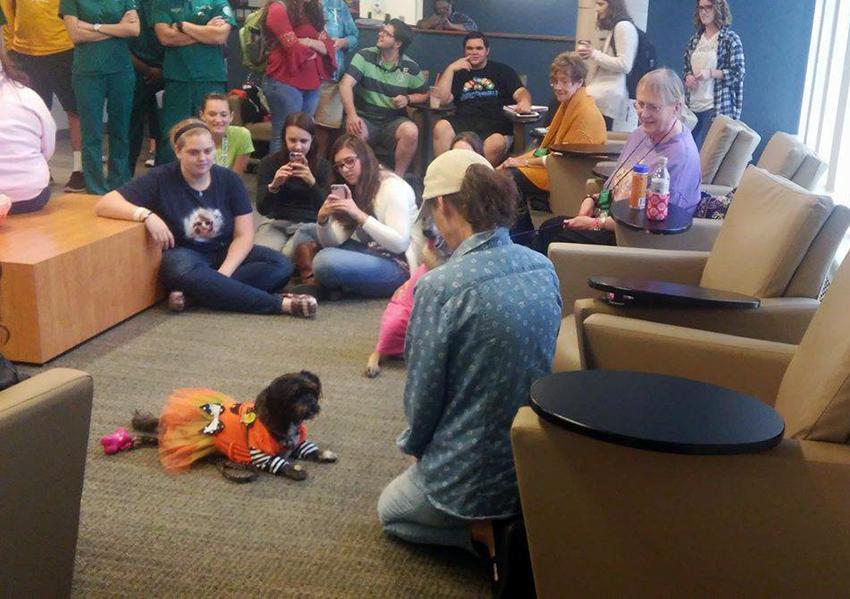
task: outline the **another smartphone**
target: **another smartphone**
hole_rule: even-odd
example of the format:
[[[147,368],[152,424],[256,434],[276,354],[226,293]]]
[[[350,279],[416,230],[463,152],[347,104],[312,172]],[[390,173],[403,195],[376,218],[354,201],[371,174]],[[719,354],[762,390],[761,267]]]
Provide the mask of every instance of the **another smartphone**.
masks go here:
[[[305,158],[303,152],[295,151],[291,151],[293,152],[289,152],[289,163],[306,163]]]
[[[347,198],[351,197],[350,190],[346,184],[332,184],[330,190],[331,188],[331,194],[343,198]]]

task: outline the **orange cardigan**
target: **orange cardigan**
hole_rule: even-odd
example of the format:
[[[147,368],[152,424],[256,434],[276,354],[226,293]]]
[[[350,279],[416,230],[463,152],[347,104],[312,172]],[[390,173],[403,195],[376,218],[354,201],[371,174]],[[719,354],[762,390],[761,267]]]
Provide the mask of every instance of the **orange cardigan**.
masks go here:
[[[541,144],[541,148],[545,149],[554,144],[604,144],[607,140],[607,133],[604,118],[592,97],[588,95],[583,85],[567,102],[561,104],[556,113]],[[520,171],[537,187],[542,190],[549,191],[549,179],[545,165],[539,166],[520,167]]]

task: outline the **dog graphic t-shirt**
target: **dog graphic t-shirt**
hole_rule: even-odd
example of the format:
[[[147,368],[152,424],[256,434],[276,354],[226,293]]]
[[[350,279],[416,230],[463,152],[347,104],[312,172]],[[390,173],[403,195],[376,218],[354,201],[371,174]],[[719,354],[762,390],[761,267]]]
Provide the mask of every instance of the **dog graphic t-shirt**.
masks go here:
[[[131,181],[117,191],[131,203],[150,209],[165,221],[175,238],[176,245],[204,252],[216,252],[227,248],[232,241],[234,217],[252,213],[251,204],[244,186],[238,175],[228,169],[215,165],[211,171],[211,182],[207,189],[200,191],[191,188],[183,177],[178,163],[172,163],[153,169],[146,175]]]

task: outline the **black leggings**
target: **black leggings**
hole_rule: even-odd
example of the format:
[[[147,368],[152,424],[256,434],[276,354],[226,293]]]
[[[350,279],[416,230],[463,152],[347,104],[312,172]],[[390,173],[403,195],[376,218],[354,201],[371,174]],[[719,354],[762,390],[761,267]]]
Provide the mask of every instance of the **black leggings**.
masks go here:
[[[603,229],[598,231],[592,230],[564,229],[562,225],[566,217],[558,216],[543,222],[531,247],[536,250],[546,255],[550,243],[557,242],[604,245],[616,245],[615,232]]]
[[[47,203],[52,193],[49,184],[40,194],[33,198],[28,200],[13,202],[9,213],[10,215],[34,212],[43,208]]]
[[[514,242],[530,247],[533,241],[535,233],[533,223],[531,219],[529,205],[532,201],[532,198],[542,198],[548,203],[548,192],[539,188],[530,181],[518,168],[512,167],[509,172],[513,177],[519,192],[519,201],[517,218],[511,230],[511,235]]]

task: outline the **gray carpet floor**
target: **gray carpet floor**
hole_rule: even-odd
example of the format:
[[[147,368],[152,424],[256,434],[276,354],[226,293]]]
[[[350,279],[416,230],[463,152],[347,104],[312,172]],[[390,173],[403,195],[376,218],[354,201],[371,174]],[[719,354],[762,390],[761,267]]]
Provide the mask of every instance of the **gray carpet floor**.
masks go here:
[[[476,559],[456,550],[409,546],[382,534],[375,507],[382,488],[409,464],[393,443],[404,427],[402,396],[405,373],[403,362],[390,362],[376,380],[361,376],[373,348],[385,300],[323,303],[317,321],[190,310],[176,316],[157,305],[50,362],[45,368],[61,366],[81,369],[94,375],[95,391],[74,581],[74,597],[476,597],[490,594],[484,572]],[[172,389],[183,387],[207,386],[243,400],[253,398],[274,376],[305,368],[320,375],[324,389],[321,414],[308,425],[311,439],[340,454],[337,465],[305,464],[310,476],[304,483],[263,474],[255,483],[239,485],[224,480],[212,464],[200,464],[184,475],[170,475],[160,467],[156,451],[148,448],[105,457],[98,439],[129,422],[134,408],[158,412]],[[68,139],[60,139],[50,166],[55,179],[54,194],[59,194],[72,169]],[[242,177],[253,198],[257,178],[249,174]],[[23,367],[30,375],[41,369]]]
[[[323,304],[316,322],[286,317],[241,315],[192,310],[176,316],[157,305],[51,362],[45,368],[60,366],[83,369],[94,375],[95,391],[74,582],[75,597],[201,596],[398,597],[466,597],[487,595],[484,572],[476,560],[459,551],[408,546],[383,535],[376,517],[376,502],[382,487],[408,465],[393,443],[403,426],[402,393],[405,374],[403,362],[390,362],[377,380],[361,376],[366,360],[373,346],[384,301],[343,301]],[[185,386],[208,386],[241,399],[250,399],[278,373],[310,369],[321,377],[324,387],[321,415],[309,424],[310,438],[340,454],[337,465],[306,464],[310,477],[303,483],[263,474],[255,483],[239,485],[224,480],[212,464],[199,464],[186,474],[171,475],[160,467],[155,449],[141,449],[106,457],[98,438],[127,423],[134,407],[158,412],[171,390]]]

